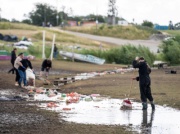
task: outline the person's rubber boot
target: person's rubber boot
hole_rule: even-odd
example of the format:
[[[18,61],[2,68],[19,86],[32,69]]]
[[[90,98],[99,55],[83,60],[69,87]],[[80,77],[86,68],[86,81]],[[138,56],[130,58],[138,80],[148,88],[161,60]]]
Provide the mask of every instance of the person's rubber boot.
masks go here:
[[[151,104],[152,110],[155,110],[155,105],[152,101]]]
[[[148,103],[144,102],[142,104],[143,107],[142,110],[147,110],[147,104]]]

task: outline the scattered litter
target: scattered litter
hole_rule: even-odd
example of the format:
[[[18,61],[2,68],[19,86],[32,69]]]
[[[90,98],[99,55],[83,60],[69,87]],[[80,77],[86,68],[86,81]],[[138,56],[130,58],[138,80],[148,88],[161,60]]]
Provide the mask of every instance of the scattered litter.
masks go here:
[[[52,102],[51,102],[47,104],[47,107],[51,108],[54,107],[58,107],[58,105],[56,103]]]
[[[132,110],[132,104],[130,100],[129,99],[125,99],[124,101],[123,99],[122,105],[120,109],[123,110]]]
[[[68,84],[68,83],[72,83],[76,81],[90,79],[88,78],[93,78],[97,76],[101,76],[109,74],[113,75],[112,74],[120,73],[123,74],[127,72],[131,72],[135,69],[133,68],[121,68],[117,69],[117,67],[115,70],[107,71],[99,72],[95,72],[85,73],[77,74],[77,75],[73,77],[57,78],[54,80],[53,84],[56,86],[60,86]]]
[[[70,111],[72,109],[70,108],[63,108],[62,110],[66,111]]]

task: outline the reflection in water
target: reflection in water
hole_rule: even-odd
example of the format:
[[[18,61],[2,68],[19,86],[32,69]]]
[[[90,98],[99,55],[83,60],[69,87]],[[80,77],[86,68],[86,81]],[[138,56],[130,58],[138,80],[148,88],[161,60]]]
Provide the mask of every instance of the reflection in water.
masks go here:
[[[55,111],[60,113],[61,116],[65,121],[86,124],[93,124],[100,125],[98,124],[109,125],[123,125],[130,126],[133,130],[143,134],[179,134],[180,130],[180,122],[176,121],[179,116],[180,118],[180,111],[169,107],[156,106],[156,110],[155,112],[150,109],[152,108],[150,108],[146,111],[141,110],[141,103],[133,102],[133,109],[131,110],[120,110],[120,107],[123,100],[115,99],[105,99],[101,101],[86,101],[82,100],[78,103],[72,103],[68,105],[67,106],[65,102],[59,102],[57,103],[58,107],[52,108],[47,108],[47,104],[43,104],[39,106],[51,110],[55,110]],[[42,98],[43,94],[39,94],[39,98]],[[68,108],[72,110],[63,110],[63,108]],[[154,118],[154,113],[155,115],[156,118]]]
[[[141,128],[142,132],[142,133],[149,134],[153,133],[152,132],[152,124],[154,119],[154,115],[155,111],[153,110],[151,111],[150,120],[148,123],[148,111],[147,110],[143,110],[143,114],[141,115],[143,115],[142,122],[142,130]]]

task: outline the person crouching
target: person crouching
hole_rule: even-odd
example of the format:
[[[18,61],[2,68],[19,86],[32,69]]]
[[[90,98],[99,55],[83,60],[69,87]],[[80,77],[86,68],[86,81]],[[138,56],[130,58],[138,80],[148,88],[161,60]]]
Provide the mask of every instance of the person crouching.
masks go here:
[[[45,69],[46,72],[45,74],[46,78],[48,77],[50,68],[52,68],[52,63],[50,59],[45,59],[42,64],[41,69],[40,76],[41,78],[44,72]]]

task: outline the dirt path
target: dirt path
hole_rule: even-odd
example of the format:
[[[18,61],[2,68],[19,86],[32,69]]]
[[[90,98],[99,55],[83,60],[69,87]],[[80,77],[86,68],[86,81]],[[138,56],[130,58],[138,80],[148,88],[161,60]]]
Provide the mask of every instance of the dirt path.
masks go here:
[[[129,40],[116,38],[110,37],[100,36],[87,34],[75,32],[69,31],[62,31],[64,32],[78,36],[86,38],[95,40],[105,42],[112,44],[118,45],[122,45],[131,44],[136,46],[141,45],[142,45],[149,48],[152,52],[157,53],[158,47],[161,42],[162,41],[156,40]]]

